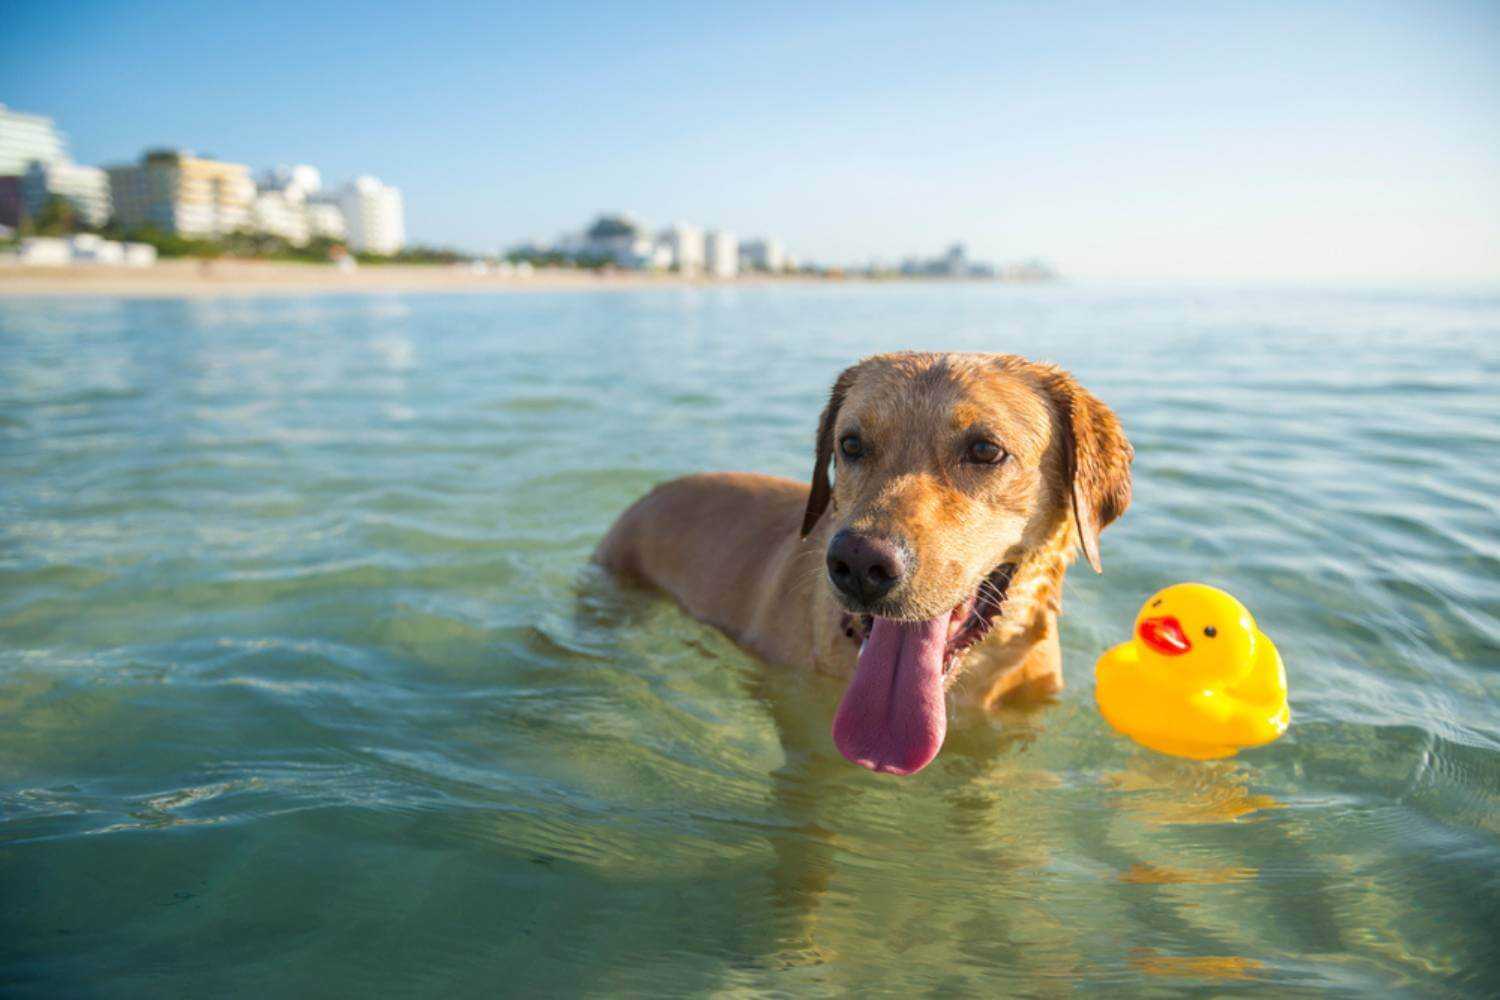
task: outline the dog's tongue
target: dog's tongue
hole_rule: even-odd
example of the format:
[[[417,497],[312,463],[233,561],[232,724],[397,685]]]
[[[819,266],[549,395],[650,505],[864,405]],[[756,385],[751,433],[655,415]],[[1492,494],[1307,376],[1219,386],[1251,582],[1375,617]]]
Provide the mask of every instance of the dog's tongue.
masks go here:
[[[859,656],[856,671],[833,720],[833,739],[846,758],[869,769],[903,775],[921,770],[936,756],[945,738],[947,719],[943,688],[943,659],[951,613],[923,622],[899,622],[877,618]]]

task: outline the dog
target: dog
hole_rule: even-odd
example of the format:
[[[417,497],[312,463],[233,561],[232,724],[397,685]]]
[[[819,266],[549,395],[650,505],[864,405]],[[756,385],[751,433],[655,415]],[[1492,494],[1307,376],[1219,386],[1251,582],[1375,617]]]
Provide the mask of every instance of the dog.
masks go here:
[[[1100,533],[1130,505],[1133,450],[1113,412],[1062,368],[1005,354],[901,352],[868,357],[838,375],[818,424],[811,484],[751,473],[700,473],[661,484],[622,513],[593,556],[607,571],[661,588],[695,617],[716,627],[767,662],[813,668],[851,678],[833,721],[833,740],[847,759],[873,770],[902,775],[921,770],[936,756],[947,733],[947,699],[963,676],[962,695],[992,710],[1003,702],[1046,698],[1063,685],[1057,625],[1064,573],[1079,551],[1100,572]]]

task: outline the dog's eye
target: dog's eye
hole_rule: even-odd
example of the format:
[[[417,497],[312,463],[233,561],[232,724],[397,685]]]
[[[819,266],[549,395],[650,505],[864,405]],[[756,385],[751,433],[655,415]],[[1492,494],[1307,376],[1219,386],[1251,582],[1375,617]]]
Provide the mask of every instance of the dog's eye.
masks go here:
[[[864,445],[859,435],[850,433],[842,437],[839,442],[839,448],[845,458],[853,460],[862,457],[866,451]]]
[[[991,465],[1001,463],[1007,456],[1005,450],[997,444],[991,441],[981,439],[975,441],[970,444],[966,453],[966,460],[974,463]]]

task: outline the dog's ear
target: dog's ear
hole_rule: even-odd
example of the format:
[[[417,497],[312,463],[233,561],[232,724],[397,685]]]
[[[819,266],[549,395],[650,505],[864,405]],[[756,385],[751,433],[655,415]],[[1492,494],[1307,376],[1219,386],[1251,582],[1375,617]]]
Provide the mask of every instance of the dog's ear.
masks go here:
[[[840,408],[854,379],[856,366],[845,370],[838,376],[830,392],[828,401],[821,415],[817,433],[815,462],[811,478],[811,488],[800,534],[806,538],[831,502],[831,486],[829,476],[829,466],[833,457],[834,433]]]
[[[1125,512],[1131,500],[1131,480],[1130,465],[1135,454],[1115,415],[1107,406],[1064,371],[1049,367],[1043,377],[1044,386],[1058,412],[1063,432],[1064,473],[1070,488],[1070,497],[1080,545],[1089,563],[1096,572],[1103,572],[1099,551],[1099,537],[1102,530]]]

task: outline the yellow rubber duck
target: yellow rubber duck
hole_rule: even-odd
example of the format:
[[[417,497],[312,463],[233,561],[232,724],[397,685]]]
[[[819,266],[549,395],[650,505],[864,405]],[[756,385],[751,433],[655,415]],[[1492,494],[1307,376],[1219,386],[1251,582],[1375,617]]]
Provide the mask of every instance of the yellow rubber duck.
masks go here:
[[[1096,664],[1096,697],[1104,718],[1116,729],[1149,748],[1177,756],[1203,760],[1232,756],[1240,749],[1270,743],[1284,732],[1290,720],[1284,667],[1274,644],[1259,630],[1248,609],[1230,594],[1205,584],[1187,583],[1170,586],[1149,598],[1136,618],[1133,638],[1105,652]]]

